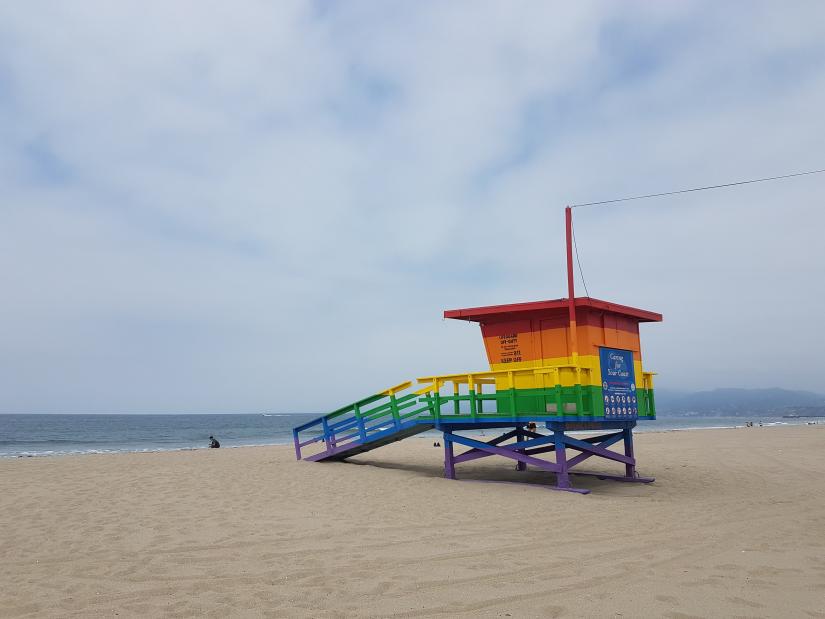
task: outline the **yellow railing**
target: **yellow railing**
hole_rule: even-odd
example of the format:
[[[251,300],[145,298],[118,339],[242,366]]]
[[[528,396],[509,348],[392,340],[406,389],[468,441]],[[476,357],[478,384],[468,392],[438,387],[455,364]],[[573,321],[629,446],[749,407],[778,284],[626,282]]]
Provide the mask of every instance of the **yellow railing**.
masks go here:
[[[472,385],[472,390],[481,391],[481,386],[493,384],[497,389],[530,388],[531,385],[519,384],[521,379],[531,379],[537,383],[533,387],[544,387],[585,385],[599,385],[600,381],[594,380],[595,369],[589,366],[568,363],[511,370],[483,370],[470,372],[419,377],[416,382],[422,386],[419,390],[422,394],[428,391],[439,391],[442,386],[452,383],[456,389],[459,385]],[[652,389],[654,372],[642,372],[641,385],[643,389]]]

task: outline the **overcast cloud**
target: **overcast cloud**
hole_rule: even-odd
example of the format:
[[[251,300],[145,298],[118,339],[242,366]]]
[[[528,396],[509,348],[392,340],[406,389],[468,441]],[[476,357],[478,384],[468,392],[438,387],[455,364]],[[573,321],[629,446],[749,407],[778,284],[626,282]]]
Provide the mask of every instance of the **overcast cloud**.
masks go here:
[[[825,4],[821,2],[634,3],[620,2],[89,2],[5,2],[0,8],[0,412],[322,412],[415,376],[487,367],[477,325],[441,320],[442,309],[565,297],[563,206],[567,204],[825,167]],[[658,386],[689,389],[774,386],[825,391],[821,361],[825,311],[824,174],[790,180],[574,212],[584,276],[591,295],[664,313],[665,322],[642,326],[646,368],[659,372]]]

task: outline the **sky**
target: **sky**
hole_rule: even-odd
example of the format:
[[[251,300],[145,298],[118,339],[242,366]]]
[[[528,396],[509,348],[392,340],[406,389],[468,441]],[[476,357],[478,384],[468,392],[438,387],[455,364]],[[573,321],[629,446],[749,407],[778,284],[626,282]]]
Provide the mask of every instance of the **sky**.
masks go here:
[[[825,2],[595,2],[345,1],[122,2],[86,1],[0,3],[0,413],[83,413],[325,412],[414,377],[487,367],[478,325],[441,319],[444,309],[566,297],[563,207],[569,204],[825,168]],[[645,369],[658,372],[657,387],[690,390],[724,387],[778,387],[825,392],[821,355],[825,344],[825,174],[573,211],[586,290],[594,297],[661,312],[665,322],[641,326]]]

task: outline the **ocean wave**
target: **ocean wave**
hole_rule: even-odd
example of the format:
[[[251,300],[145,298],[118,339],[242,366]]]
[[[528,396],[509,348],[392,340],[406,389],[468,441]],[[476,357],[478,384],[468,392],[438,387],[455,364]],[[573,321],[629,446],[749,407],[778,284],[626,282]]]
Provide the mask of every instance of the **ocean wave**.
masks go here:
[[[80,443],[89,444],[109,444],[113,441],[104,439],[85,439],[81,440],[75,439],[41,438],[27,440],[25,439],[8,439],[4,440],[0,439],[0,446],[25,445],[31,445],[50,444],[59,445],[64,444],[71,445]]]
[[[55,449],[0,451],[0,458],[21,458],[102,454],[131,453],[152,453],[186,451],[209,449],[209,446],[199,445],[168,447],[153,446],[143,447],[101,448],[90,448],[80,447],[73,449]],[[290,440],[285,439],[280,441],[248,443],[227,445],[223,443],[222,448],[227,449],[250,447],[282,446],[291,444]]]

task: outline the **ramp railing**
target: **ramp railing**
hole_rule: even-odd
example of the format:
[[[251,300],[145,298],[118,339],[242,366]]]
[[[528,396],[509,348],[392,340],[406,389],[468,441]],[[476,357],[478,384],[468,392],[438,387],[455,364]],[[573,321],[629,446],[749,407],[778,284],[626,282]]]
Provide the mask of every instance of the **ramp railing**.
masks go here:
[[[300,460],[306,447],[315,453],[342,451],[349,447],[381,440],[415,424],[415,420],[424,417],[430,419],[435,415],[433,408],[435,399],[431,397],[422,397],[430,394],[427,386],[411,389],[413,381],[407,381],[379,393],[338,409],[322,417],[317,418],[293,429],[296,457]]]

